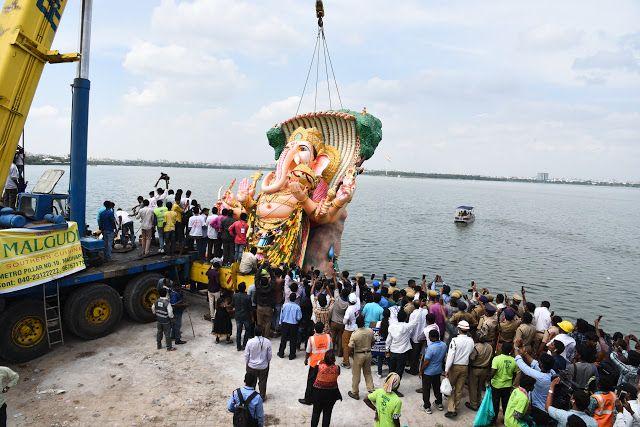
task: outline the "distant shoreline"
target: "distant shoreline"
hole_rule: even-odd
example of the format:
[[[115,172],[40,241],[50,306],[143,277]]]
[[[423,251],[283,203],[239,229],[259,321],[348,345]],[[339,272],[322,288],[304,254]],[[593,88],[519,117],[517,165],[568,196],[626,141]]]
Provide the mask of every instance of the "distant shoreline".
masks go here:
[[[478,181],[511,182],[550,184],[563,184],[572,185],[640,188],[640,183],[611,182],[586,180],[558,180],[540,181],[532,178],[506,177],[496,177],[477,175],[414,172],[391,170],[373,170],[365,169],[364,175],[409,178],[434,179],[471,180]],[[234,170],[271,170],[275,169],[275,164],[261,165],[237,164],[216,164],[201,162],[181,162],[158,160],[122,160],[100,159],[89,159],[88,164],[92,166],[102,165],[111,166],[131,166],[184,168]],[[26,154],[26,165],[70,165],[67,157]]]

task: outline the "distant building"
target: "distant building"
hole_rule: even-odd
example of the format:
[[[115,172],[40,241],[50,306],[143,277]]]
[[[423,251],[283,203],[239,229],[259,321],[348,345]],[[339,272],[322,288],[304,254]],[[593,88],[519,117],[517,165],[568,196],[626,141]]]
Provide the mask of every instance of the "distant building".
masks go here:
[[[545,172],[539,172],[538,174],[537,172],[537,176],[536,180],[541,182],[545,182],[549,181],[549,173]]]

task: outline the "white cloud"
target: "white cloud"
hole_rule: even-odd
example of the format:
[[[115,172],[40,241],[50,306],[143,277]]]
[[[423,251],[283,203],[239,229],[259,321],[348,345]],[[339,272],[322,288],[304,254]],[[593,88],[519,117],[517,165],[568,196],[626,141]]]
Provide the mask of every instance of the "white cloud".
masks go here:
[[[39,119],[55,117],[59,115],[59,109],[51,105],[44,105],[37,107],[32,107],[30,111],[29,116],[34,119]]]
[[[574,47],[578,45],[583,41],[584,31],[573,28],[564,28],[546,24],[531,29],[521,35],[521,41],[522,45],[527,48],[550,50],[561,50]]]
[[[240,52],[244,54],[261,56],[280,55],[282,51],[298,48],[307,43],[305,39],[289,22],[296,20],[282,18],[285,14],[276,11],[294,12],[285,1],[268,1],[252,2],[240,0],[231,1],[221,0],[197,0],[189,1],[163,0],[159,6],[155,8],[152,18],[152,28],[165,40],[189,41],[190,45],[203,46],[218,52]]]

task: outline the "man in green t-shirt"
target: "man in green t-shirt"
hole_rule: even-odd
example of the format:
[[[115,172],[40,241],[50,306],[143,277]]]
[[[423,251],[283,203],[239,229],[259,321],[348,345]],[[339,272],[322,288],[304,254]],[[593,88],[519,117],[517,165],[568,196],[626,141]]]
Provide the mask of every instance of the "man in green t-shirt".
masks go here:
[[[495,416],[494,421],[497,419],[500,408],[500,403],[502,403],[502,409],[506,412],[507,405],[509,401],[512,389],[514,378],[518,370],[515,360],[511,355],[513,351],[513,344],[510,342],[504,342],[501,347],[500,354],[493,359],[491,367],[492,371],[491,387],[492,389],[492,398]]]
[[[531,377],[524,375],[520,381],[520,387],[517,387],[512,390],[507,406],[506,406],[504,419],[505,427],[525,427],[531,425],[524,420],[527,415],[530,403],[528,396],[528,394],[534,387],[536,380]]]
[[[164,233],[165,215],[168,210],[164,205],[163,200],[157,200],[157,207],[153,210],[156,218],[156,223],[159,239],[159,252],[164,253]]]
[[[392,372],[386,378],[383,387],[378,389],[371,393],[364,399],[364,403],[370,408],[376,412],[374,427],[400,427],[400,421],[402,402],[396,391],[400,384],[400,378],[398,374]]]

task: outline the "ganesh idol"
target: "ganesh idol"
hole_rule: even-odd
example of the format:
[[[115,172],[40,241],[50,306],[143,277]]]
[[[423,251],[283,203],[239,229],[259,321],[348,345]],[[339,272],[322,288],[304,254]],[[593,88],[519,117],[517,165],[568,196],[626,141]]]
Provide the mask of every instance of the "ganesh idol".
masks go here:
[[[354,196],[357,172],[365,160],[371,157],[381,139],[381,121],[365,111],[358,113],[347,110],[307,113],[292,118],[266,132],[270,144],[274,149],[277,162],[275,170],[265,175],[261,182],[260,191],[256,194],[256,188],[260,173],[240,182],[236,200],[249,215],[248,247],[257,246],[259,256],[273,266],[295,264],[306,269],[314,267],[328,273],[334,269],[340,253],[342,232],[347,214],[347,206]]]

